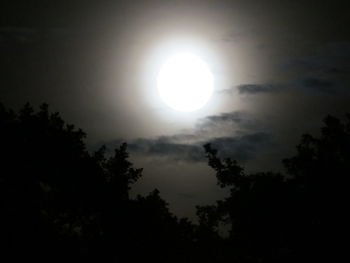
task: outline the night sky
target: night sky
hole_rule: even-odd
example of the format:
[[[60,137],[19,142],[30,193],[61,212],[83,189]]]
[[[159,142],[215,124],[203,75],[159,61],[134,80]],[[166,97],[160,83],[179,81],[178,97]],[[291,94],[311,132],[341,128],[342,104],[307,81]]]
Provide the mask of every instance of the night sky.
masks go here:
[[[155,186],[159,189],[163,198],[169,202],[171,211],[180,216],[194,217],[195,205],[210,204],[227,194],[216,185],[215,174],[207,165],[202,144],[211,142],[221,155],[235,158],[249,171],[271,170],[278,171],[282,170],[281,159],[295,154],[295,146],[304,132],[317,134],[325,116],[331,114],[341,118],[350,110],[350,16],[345,4],[339,1],[313,1],[289,0],[263,1],[259,0],[213,1],[156,1],[21,1],[11,0],[0,3],[0,101],[8,107],[16,109],[29,102],[37,108],[43,102],[48,103],[52,111],[59,111],[65,120],[81,128],[88,134],[87,144],[91,152],[104,143],[110,150],[124,141],[128,142],[131,159],[137,167],[144,167],[144,176],[133,188],[133,194],[150,192]],[[175,111],[163,103],[157,92],[156,77],[162,64],[169,54],[178,50],[193,50],[207,63],[213,74],[215,91],[210,101],[200,110],[188,113]]]

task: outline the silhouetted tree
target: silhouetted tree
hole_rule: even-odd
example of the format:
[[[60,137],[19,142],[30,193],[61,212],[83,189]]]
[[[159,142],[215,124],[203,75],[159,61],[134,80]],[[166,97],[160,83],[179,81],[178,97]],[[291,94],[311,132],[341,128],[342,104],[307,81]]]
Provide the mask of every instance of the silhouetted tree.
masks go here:
[[[347,212],[349,193],[347,181],[350,174],[350,116],[348,113],[344,123],[332,116],[327,116],[324,120],[325,125],[321,130],[321,134],[317,137],[307,134],[303,135],[300,143],[297,147],[297,155],[291,158],[283,160],[288,173],[292,178],[289,182],[296,190],[300,199],[301,214],[302,218],[299,218],[301,236],[299,243],[301,248],[300,250],[324,260],[327,256],[332,261],[338,260],[337,257],[341,258],[342,252],[347,250],[343,240],[346,236],[344,230],[347,223]]]
[[[269,172],[265,173],[246,174],[244,170],[235,160],[219,158],[217,150],[213,149],[210,144],[204,145],[209,164],[216,172],[219,187],[230,187],[230,196],[213,206],[199,207],[200,224],[205,227],[216,228],[220,222],[232,225],[228,241],[231,250],[230,257],[238,262],[297,262],[322,260],[327,256],[334,257],[334,245],[337,235],[341,233],[342,228],[335,225],[344,218],[345,203],[347,190],[345,189],[346,179],[350,171],[350,121],[349,116],[345,124],[333,117],[328,116],[325,120],[325,126],[319,139],[307,134],[303,136],[301,142],[297,147],[297,156],[283,160],[289,176]],[[336,242],[338,247],[340,242]]]
[[[37,113],[28,103],[17,114],[0,104],[0,156],[1,162],[0,185],[0,207],[1,211],[0,234],[3,245],[1,249],[14,259],[24,260],[45,258],[49,261],[53,260],[75,259],[79,260],[86,259],[120,261],[126,259],[133,260],[158,259],[167,262],[176,262],[190,254],[188,248],[194,239],[194,225],[184,219],[179,220],[169,212],[166,202],[161,198],[157,189],[148,196],[130,199],[128,194],[131,187],[142,175],[142,169],[135,169],[128,159],[127,147],[126,143],[115,149],[114,154],[108,157],[104,146],[91,155],[86,149],[84,141],[85,133],[71,125],[67,125],[57,113],[49,113],[48,104],[43,104]]]
[[[58,113],[50,113],[47,104],[43,104],[37,113],[28,103],[17,113],[0,105],[0,242],[0,257],[8,256],[15,260],[61,260],[91,260],[123,262],[128,261],[177,262],[314,262],[327,258],[332,261],[342,248],[339,237],[343,232],[346,218],[348,193],[346,181],[350,171],[350,115],[345,123],[331,116],[327,117],[319,137],[304,135],[297,149],[296,156],[283,160],[288,175],[269,172],[248,174],[236,161],[229,158],[221,159],[209,143],[204,146],[209,165],[215,170],[219,186],[229,188],[229,196],[213,205],[197,206],[198,226],[185,218],[179,219],[170,212],[167,204],[156,189],[147,195],[130,198],[129,193],[132,186],[142,175],[142,169],[136,169],[128,159],[127,144],[122,144],[109,156],[104,146],[92,154],[87,151],[84,142],[85,132],[65,123]],[[229,235],[226,239],[217,233],[224,224],[230,226]]]

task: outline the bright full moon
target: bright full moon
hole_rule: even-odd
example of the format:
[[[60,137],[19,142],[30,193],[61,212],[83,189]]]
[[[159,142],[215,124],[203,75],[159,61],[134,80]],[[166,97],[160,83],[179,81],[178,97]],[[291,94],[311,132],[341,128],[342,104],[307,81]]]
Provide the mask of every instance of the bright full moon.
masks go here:
[[[203,107],[209,100],[213,92],[213,76],[207,64],[198,57],[190,53],[179,53],[169,58],[159,71],[157,82],[159,94],[163,101],[170,107],[178,111],[189,112],[197,110]]]

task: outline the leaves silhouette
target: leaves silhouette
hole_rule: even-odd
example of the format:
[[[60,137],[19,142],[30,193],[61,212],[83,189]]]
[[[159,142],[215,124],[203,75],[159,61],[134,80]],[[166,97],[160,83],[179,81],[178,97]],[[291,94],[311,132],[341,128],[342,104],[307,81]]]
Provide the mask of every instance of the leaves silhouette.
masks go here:
[[[187,262],[314,262],[326,259],[333,260],[345,250],[344,243],[340,242],[346,223],[348,192],[346,180],[350,171],[350,115],[347,115],[345,123],[335,117],[327,116],[324,121],[325,125],[318,137],[307,134],[302,136],[295,156],[283,160],[286,174],[269,172],[247,173],[237,161],[230,158],[220,159],[218,151],[209,144],[204,145],[208,164],[216,173],[218,186],[229,189],[229,195],[215,204],[197,207],[198,225],[185,218],[178,218],[170,212],[166,201],[161,198],[160,192],[156,189],[146,196],[138,196],[132,200],[129,195],[130,189],[142,175],[142,168],[134,168],[130,161],[126,143],[122,144],[109,155],[105,146],[93,153],[87,151],[84,140],[86,135],[83,131],[65,123],[58,113],[50,113],[48,105],[44,103],[37,112],[28,103],[17,113],[0,105],[0,158],[1,162],[0,181],[0,226],[1,256],[17,260],[93,260],[122,262],[126,261]],[[218,234],[224,226],[229,228],[227,237]]]

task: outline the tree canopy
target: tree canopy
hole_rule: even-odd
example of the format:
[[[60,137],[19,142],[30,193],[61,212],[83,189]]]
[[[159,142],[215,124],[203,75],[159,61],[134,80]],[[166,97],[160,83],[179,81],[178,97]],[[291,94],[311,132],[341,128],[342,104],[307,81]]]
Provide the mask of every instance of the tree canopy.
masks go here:
[[[42,259],[46,261],[70,259],[82,260],[123,261],[149,260],[163,262],[292,262],[310,261],[314,262],[339,253],[342,247],[337,241],[342,234],[347,202],[346,180],[350,170],[350,115],[344,123],[332,116],[326,117],[320,136],[303,135],[295,156],[282,160],[286,169],[286,174],[269,172],[247,173],[237,161],[230,158],[221,159],[209,143],[204,146],[209,166],[215,170],[218,186],[230,189],[229,195],[215,204],[197,207],[198,225],[185,218],[179,219],[169,211],[167,202],[162,199],[157,188],[148,195],[130,198],[129,193],[132,186],[142,175],[142,168],[135,168],[128,158],[127,144],[123,143],[109,156],[104,145],[94,153],[87,152],[84,140],[86,135],[83,131],[65,123],[58,113],[50,113],[47,104],[43,104],[36,113],[28,103],[17,113],[0,105],[0,158],[1,162],[0,181],[0,237],[4,256],[19,260]],[[229,237],[223,237],[217,233],[224,224],[230,226]]]

